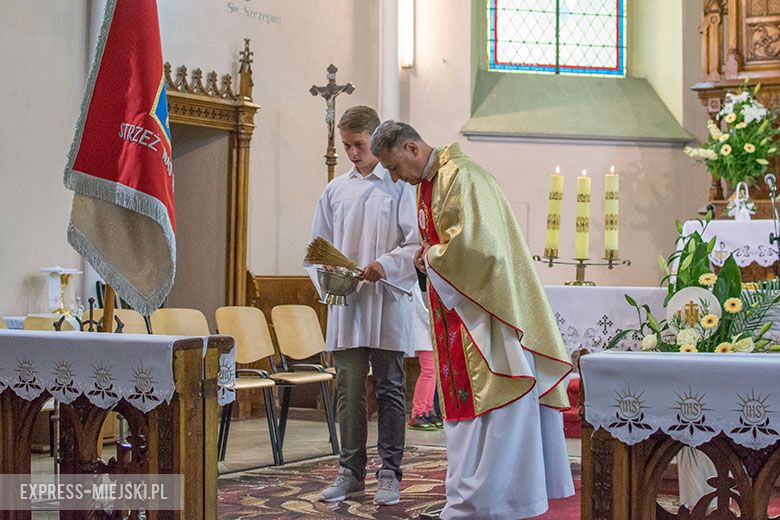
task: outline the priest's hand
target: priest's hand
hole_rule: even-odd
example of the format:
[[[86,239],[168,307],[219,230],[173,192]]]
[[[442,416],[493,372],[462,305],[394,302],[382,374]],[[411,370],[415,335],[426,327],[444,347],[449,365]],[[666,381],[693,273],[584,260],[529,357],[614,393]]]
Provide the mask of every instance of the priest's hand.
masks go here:
[[[381,263],[374,261],[364,267],[361,274],[361,278],[367,281],[372,282],[376,282],[380,279],[385,278],[386,274],[384,269]]]
[[[426,271],[425,262],[424,258],[431,246],[431,244],[427,240],[422,242],[421,247],[417,251],[414,258],[414,264],[417,269],[421,272],[425,273]]]

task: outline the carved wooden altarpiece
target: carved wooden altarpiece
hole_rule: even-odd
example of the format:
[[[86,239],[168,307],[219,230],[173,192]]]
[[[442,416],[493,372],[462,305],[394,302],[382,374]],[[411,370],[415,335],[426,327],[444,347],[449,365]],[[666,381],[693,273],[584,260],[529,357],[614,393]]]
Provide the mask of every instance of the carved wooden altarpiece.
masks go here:
[[[748,77],[751,85],[761,83],[762,87],[759,93],[759,100],[768,107],[780,107],[780,0],[703,0],[703,14],[701,26],[701,52],[702,82],[693,87],[713,120],[721,109],[726,92],[738,89]],[[724,217],[726,203],[723,188],[719,180],[713,177],[709,197],[716,209],[716,218]],[[755,187],[763,194],[758,195],[758,214],[753,218],[771,218],[771,208],[767,199],[768,193],[762,180]],[[780,159],[776,158],[770,164],[769,171],[780,173]]]
[[[170,122],[230,132],[228,175],[226,181],[228,185],[227,218],[226,286],[225,305],[246,305],[247,263],[247,240],[250,142],[255,125],[254,118],[259,106],[252,101],[252,53],[249,47],[250,39],[245,39],[244,50],[240,52],[238,93],[234,92],[233,79],[228,73],[220,77],[213,71],[204,76],[201,69],[194,69],[189,77],[186,65],[179,67],[173,77],[171,65],[166,62],[165,71]]]

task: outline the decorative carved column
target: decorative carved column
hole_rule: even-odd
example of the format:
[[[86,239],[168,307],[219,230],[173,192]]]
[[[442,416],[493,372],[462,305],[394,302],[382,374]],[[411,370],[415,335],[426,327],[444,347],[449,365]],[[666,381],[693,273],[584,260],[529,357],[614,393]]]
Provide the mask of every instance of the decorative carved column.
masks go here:
[[[720,0],[704,0],[704,12],[700,32],[702,36],[701,40],[701,52],[702,74],[705,81],[719,81],[721,78],[721,54],[723,46],[722,28],[723,18],[723,11]]]
[[[724,74],[726,79],[732,79],[737,78],[743,67],[743,61],[739,46],[740,41],[742,40],[740,18],[742,4],[744,0],[728,0],[728,46],[724,68]]]
[[[249,163],[251,139],[254,128],[254,114],[257,108],[252,101],[252,90],[253,86],[251,65],[253,53],[249,49],[249,39],[245,39],[245,47],[241,54],[239,74],[239,102],[237,114],[236,151],[236,177],[235,181],[236,195],[236,217],[234,222],[235,250],[235,257],[232,263],[232,271],[233,284],[228,290],[228,298],[229,304],[242,306],[246,304],[246,280],[247,262],[249,187]]]

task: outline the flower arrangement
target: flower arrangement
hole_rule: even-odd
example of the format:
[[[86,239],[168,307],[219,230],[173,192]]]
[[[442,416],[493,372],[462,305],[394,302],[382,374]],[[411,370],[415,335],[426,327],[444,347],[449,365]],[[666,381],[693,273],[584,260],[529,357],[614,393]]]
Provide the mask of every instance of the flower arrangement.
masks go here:
[[[780,129],[774,128],[773,124],[777,116],[776,110],[767,108],[756,99],[761,86],[757,84],[751,91],[746,82],[737,93],[727,93],[723,108],[717,115],[718,123],[712,120],[708,121],[709,136],[707,142],[700,148],[685,147],[684,151],[687,155],[706,164],[710,172],[719,178],[724,178],[733,186],[742,181],[752,184],[766,172],[770,158],[778,154],[778,149],[774,142],[776,137],[780,134]]]
[[[780,302],[780,284],[776,281],[762,282],[748,290],[743,287],[740,268],[732,256],[728,257],[718,275],[709,271],[709,255],[715,246],[716,237],[704,242],[700,232],[682,235],[682,224],[678,222],[678,249],[667,258],[659,257],[659,263],[664,274],[661,284],[668,284],[668,293],[664,303],[667,308],[667,318],[662,320],[652,314],[648,305],[639,305],[630,295],[625,295],[627,302],[637,310],[640,328],[621,331],[610,342],[607,348],[615,348],[626,334],[637,332],[642,336],[641,350],[726,353],[735,352],[780,352],[780,347],[764,337],[773,325],[765,318],[772,307]],[[674,312],[672,301],[688,301],[685,312]],[[709,213],[702,225],[702,233],[712,217]],[[675,264],[678,270],[673,274]],[[694,295],[692,301],[688,295]]]

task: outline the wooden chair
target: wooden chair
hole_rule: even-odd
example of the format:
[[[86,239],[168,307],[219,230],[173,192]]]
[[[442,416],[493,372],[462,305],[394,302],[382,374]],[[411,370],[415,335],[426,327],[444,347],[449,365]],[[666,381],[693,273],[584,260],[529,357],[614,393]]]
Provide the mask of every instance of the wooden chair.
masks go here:
[[[251,307],[226,306],[217,309],[215,315],[219,332],[233,337],[235,341],[237,363],[251,363],[264,358],[273,357],[274,349],[265,317],[259,309]],[[283,459],[278,440],[278,430],[272,390],[276,383],[266,371],[254,369],[236,369],[236,391],[243,390],[260,389],[263,393],[273,457],[275,466],[283,464]],[[219,460],[224,460],[232,415],[232,402],[223,408],[220,429],[222,433],[218,438]]]
[[[204,314],[200,311],[195,309],[179,308],[161,308],[153,312],[150,317],[151,329],[154,334],[171,335],[209,336],[210,334],[208,323]]]
[[[55,331],[54,323],[58,321],[60,317],[44,316],[38,316],[32,315],[25,318],[23,322],[23,330]],[[73,324],[67,320],[63,320],[60,331],[71,331],[75,330]]]
[[[301,360],[317,356],[320,361],[319,366],[323,367],[325,371],[334,375],[336,374],[335,368],[329,365],[325,356],[325,342],[318,317],[314,309],[307,305],[279,305],[272,308],[272,321],[283,364],[285,366],[286,358]]]
[[[174,335],[206,336],[211,335],[206,317],[202,312],[196,309],[180,308],[161,308],[154,311],[150,317],[151,330],[153,334]],[[233,403],[223,406],[218,435],[217,450],[219,461],[224,459],[227,430],[230,424],[226,425],[225,416],[231,412]],[[239,388],[238,383],[235,388]]]
[[[333,403],[330,398],[329,383],[335,376],[335,370],[331,371],[325,362],[324,353],[325,343],[315,310],[306,305],[278,305],[271,310],[272,321],[281,357],[281,372],[272,374],[271,377],[285,383],[282,389],[279,431],[282,445],[285,431],[292,389],[299,381],[303,381],[317,374],[321,385],[323,401],[329,428],[331,429],[331,441],[334,455],[339,453],[334,421]],[[313,357],[319,357],[321,364],[299,363],[288,364],[288,359],[299,361],[308,359]]]
[[[115,309],[114,314],[124,325],[122,332],[134,334],[149,334],[149,330],[146,319],[139,313],[131,309]],[[103,316],[103,309],[98,308],[93,310],[93,320],[100,322]],[[82,315],[82,321],[89,320],[89,310]],[[113,323],[112,332],[116,331],[116,322]]]

